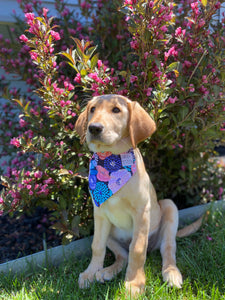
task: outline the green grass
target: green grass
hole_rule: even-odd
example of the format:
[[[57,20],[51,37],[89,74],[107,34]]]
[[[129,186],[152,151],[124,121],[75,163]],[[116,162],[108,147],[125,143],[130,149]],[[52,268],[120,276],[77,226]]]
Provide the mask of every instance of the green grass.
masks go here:
[[[157,299],[170,300],[179,299],[186,300],[199,299],[209,299],[218,300],[225,299],[225,215],[216,211],[203,226],[199,232],[189,237],[177,239],[177,264],[184,278],[184,283],[182,289],[170,288],[162,281],[161,270],[161,258],[158,250],[148,256],[145,267],[147,278],[146,293],[137,299]],[[69,299],[88,299],[92,300],[111,299],[126,299],[124,288],[123,289],[124,271],[110,282],[103,284],[95,283],[88,289],[84,290],[80,290],[77,282],[79,273],[83,271],[89,263],[90,257],[85,259],[67,262],[59,267],[50,267],[29,276],[1,276],[0,285],[0,300],[27,300],[42,299],[51,300],[60,299],[64,300]],[[112,261],[108,252],[108,264]]]

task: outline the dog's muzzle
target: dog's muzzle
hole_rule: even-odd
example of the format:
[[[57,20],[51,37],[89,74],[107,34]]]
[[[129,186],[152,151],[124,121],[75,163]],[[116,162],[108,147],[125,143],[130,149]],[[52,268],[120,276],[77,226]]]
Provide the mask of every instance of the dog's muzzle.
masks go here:
[[[104,126],[100,123],[99,123],[95,122],[97,123],[91,123],[88,127],[88,129],[92,136],[96,137],[100,135],[102,132],[104,128]]]

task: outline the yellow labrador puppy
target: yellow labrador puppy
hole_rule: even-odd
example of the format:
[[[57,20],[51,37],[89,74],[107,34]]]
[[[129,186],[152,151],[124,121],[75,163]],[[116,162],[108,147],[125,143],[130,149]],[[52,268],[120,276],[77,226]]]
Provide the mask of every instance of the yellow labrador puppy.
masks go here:
[[[96,280],[102,282],[111,279],[127,265],[125,280],[125,287],[134,294],[144,291],[145,281],[144,265],[145,263],[147,250],[160,249],[162,257],[162,271],[163,279],[170,285],[180,288],[182,284],[182,276],[176,265],[176,236],[184,236],[196,231],[200,225],[201,220],[193,226],[189,226],[177,232],[178,224],[178,210],[174,203],[167,199],[158,202],[154,188],[146,171],[142,157],[136,145],[153,134],[156,129],[156,125],[149,115],[139,104],[119,95],[104,95],[95,97],[89,102],[84,112],[81,113],[76,123],[75,128],[80,137],[82,142],[86,141],[89,148],[94,154],[90,162],[89,187],[94,205],[94,236],[92,246],[92,258],[88,267],[79,277],[79,284],[80,288],[88,287],[90,283]],[[107,246],[115,254],[115,261],[111,266],[104,268],[103,265]]]

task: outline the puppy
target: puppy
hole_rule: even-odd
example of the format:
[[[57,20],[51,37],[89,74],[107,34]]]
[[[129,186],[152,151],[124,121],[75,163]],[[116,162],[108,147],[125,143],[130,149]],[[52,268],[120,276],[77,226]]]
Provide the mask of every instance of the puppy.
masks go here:
[[[118,95],[105,95],[95,97],[89,102],[84,112],[81,113],[74,128],[80,136],[82,142],[86,141],[89,148],[94,154],[90,162],[89,186],[94,206],[94,236],[92,246],[92,258],[88,267],[79,277],[79,284],[80,288],[88,287],[90,283],[96,280],[102,282],[110,280],[127,265],[125,280],[125,286],[133,295],[144,291],[145,279],[144,267],[147,250],[160,249],[162,257],[162,272],[163,280],[168,282],[169,286],[182,287],[182,276],[176,265],[176,236],[185,236],[197,230],[201,224],[200,218],[196,223],[177,232],[178,226],[178,210],[174,203],[169,199],[157,201],[156,193],[145,168],[142,157],[136,145],[153,134],[156,129],[155,123],[144,109],[136,102],[132,102],[128,98]],[[103,265],[107,246],[115,254],[115,261],[111,266],[104,268]]]

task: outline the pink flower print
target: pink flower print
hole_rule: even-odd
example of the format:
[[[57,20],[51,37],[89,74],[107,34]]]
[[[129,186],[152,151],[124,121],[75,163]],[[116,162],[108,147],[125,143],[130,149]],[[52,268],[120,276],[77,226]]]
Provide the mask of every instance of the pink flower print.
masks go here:
[[[130,171],[129,173],[126,169],[122,169],[111,173],[111,179],[109,181],[108,186],[110,190],[111,190],[113,194],[115,193],[123,186],[128,182],[131,176]]]
[[[103,160],[111,155],[112,155],[112,153],[108,151],[104,152],[97,152],[98,157],[102,160]]]
[[[131,167],[132,174],[135,174],[137,170],[137,168],[136,164],[133,164]]]
[[[104,168],[101,166],[96,166],[97,171],[98,171],[97,175],[97,179],[100,181],[107,182],[110,180],[110,176],[108,171]]]

